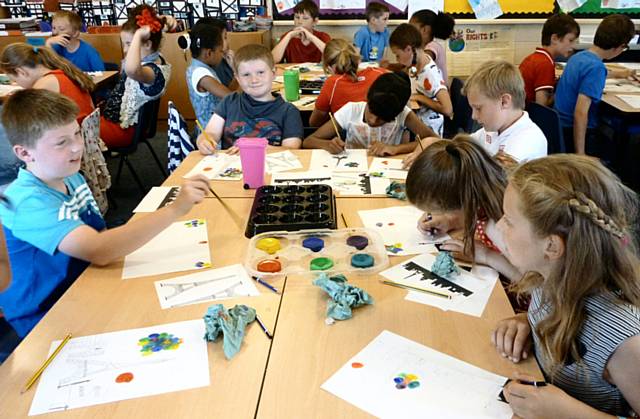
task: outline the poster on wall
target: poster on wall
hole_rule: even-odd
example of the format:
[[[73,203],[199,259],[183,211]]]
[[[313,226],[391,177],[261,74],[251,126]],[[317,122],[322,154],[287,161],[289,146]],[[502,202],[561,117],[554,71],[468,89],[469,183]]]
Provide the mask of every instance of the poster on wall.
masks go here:
[[[601,8],[623,9],[636,8],[640,7],[640,0],[602,0]]]
[[[494,19],[498,17],[503,14],[501,7],[497,0],[469,0],[469,3],[471,6],[477,19]]]
[[[514,29],[510,26],[504,25],[472,25],[461,28],[454,29],[454,34],[448,42],[447,55],[447,61],[450,76],[467,76],[477,69],[478,66],[489,58],[494,59],[503,59],[509,62],[514,62],[515,55],[514,42]]]
[[[586,1],[587,0],[558,0],[558,4],[561,10],[566,13],[570,12],[582,6]]]

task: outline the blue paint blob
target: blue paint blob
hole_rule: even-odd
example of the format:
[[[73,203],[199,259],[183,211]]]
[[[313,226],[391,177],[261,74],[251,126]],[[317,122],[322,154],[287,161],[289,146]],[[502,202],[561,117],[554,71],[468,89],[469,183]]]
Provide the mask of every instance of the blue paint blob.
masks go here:
[[[354,254],[351,258],[351,266],[358,268],[363,268],[361,269],[368,268],[374,266],[374,259],[371,255],[363,253],[358,254]]]
[[[408,386],[411,389],[416,388],[420,386],[420,382],[418,381],[413,381],[409,383]]]
[[[324,248],[324,240],[316,237],[310,237],[303,240],[302,245],[305,248],[307,248],[313,252],[318,252]]]
[[[398,384],[402,384],[404,381],[405,380],[401,377],[395,377],[394,380],[395,383]]]

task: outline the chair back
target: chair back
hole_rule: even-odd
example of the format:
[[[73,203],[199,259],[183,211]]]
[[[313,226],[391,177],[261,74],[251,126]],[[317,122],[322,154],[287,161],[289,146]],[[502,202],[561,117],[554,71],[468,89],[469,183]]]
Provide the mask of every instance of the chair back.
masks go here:
[[[196,150],[189,136],[187,123],[178,110],[173,101],[168,101],[168,159],[167,168],[170,174],[175,170],[189,153]]]
[[[107,212],[108,206],[107,191],[111,185],[111,178],[103,153],[107,149],[100,137],[100,110],[97,108],[82,121],[81,128],[85,146],[81,166],[81,170],[90,189],[103,215]]]
[[[462,80],[454,77],[451,82],[450,91],[453,110],[453,124],[455,132],[456,133],[460,132],[471,133],[473,128],[472,110],[466,97],[462,93],[462,89],[464,84]]]
[[[555,109],[533,102],[528,102],[525,109],[528,113],[531,120],[538,125],[546,137],[548,145],[548,154],[565,153],[566,149],[563,136],[563,132],[558,113]]]

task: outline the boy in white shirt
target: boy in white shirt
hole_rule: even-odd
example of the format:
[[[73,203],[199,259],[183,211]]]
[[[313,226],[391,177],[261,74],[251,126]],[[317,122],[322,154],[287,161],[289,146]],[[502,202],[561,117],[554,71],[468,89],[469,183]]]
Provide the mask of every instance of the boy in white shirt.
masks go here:
[[[436,136],[434,132],[422,122],[418,116],[407,107],[407,103],[411,94],[411,88],[408,76],[404,73],[389,73],[381,75],[371,86],[367,96],[367,102],[349,102],[336,112],[335,117],[336,127],[330,120],[320,127],[310,136],[303,141],[303,148],[319,148],[324,149],[334,154],[340,153],[346,148],[368,149],[370,154],[381,156],[387,156],[412,152],[417,144],[413,142],[409,143],[407,137],[402,135],[406,128],[422,138]],[[336,131],[345,131],[344,142]]]

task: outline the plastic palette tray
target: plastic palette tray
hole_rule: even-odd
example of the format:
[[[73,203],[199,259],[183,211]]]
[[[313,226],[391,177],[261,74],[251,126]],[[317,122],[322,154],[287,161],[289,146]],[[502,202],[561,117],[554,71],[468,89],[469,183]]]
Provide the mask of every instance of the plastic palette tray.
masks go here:
[[[262,186],[256,190],[255,196],[245,234],[248,239],[259,233],[271,231],[295,231],[309,229],[336,229],[336,211],[335,198],[330,186],[321,184],[314,185]]]
[[[256,235],[250,240],[245,261],[245,267],[250,274],[254,276],[266,277],[278,275],[305,274],[325,272],[331,274],[344,273],[373,274],[389,266],[389,260],[384,245],[382,237],[374,230],[363,228],[348,228],[337,230],[320,229],[295,232],[269,232]],[[370,255],[373,259],[373,265],[365,268],[357,267],[352,265],[352,257],[360,258],[363,255]],[[312,261],[319,258],[329,258],[334,265],[327,269],[311,270]],[[320,239],[325,243],[320,251],[314,251],[304,246],[303,242],[310,238]],[[259,269],[260,264],[269,263],[276,261],[281,265],[281,270],[274,272],[266,272]],[[369,243],[363,247],[361,242],[358,248],[346,243],[354,236],[365,237]],[[278,245],[266,250],[259,249],[259,243],[264,243],[264,239],[277,239]]]

